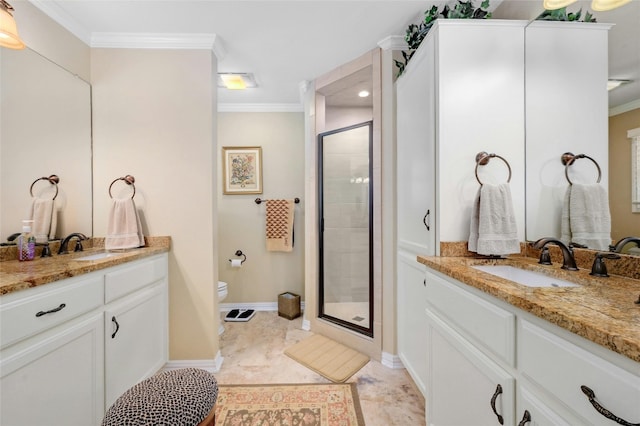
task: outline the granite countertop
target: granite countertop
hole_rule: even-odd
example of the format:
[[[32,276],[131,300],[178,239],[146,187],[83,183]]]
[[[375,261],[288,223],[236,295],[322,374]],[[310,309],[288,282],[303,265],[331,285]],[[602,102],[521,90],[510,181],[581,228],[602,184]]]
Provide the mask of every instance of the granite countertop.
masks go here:
[[[26,289],[43,285],[60,280],[84,274],[161,253],[168,252],[170,248],[170,237],[147,237],[145,247],[118,252],[116,256],[109,257],[96,260],[88,260],[80,261],[76,259],[105,251],[102,239],[95,239],[92,247],[80,252],[76,252],[44,258],[37,257],[31,261],[8,260],[0,262],[0,296]]]
[[[516,256],[506,259],[488,259],[457,257],[436,257],[418,256],[417,260],[426,266],[480,290],[512,305],[640,363],[640,304],[635,303],[640,298],[640,280],[613,275],[607,278],[594,277],[589,275],[590,270],[568,271],[562,270],[559,265],[545,266],[539,265],[536,259]],[[500,264],[513,265],[543,273],[581,285],[575,287],[545,288],[527,287],[469,267],[477,264]]]

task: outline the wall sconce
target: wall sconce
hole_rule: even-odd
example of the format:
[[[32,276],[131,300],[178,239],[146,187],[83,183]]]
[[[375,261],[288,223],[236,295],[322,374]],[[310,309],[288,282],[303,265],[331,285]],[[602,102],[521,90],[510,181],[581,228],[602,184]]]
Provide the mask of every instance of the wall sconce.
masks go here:
[[[624,5],[630,2],[632,0],[592,0],[591,8],[595,11],[606,11],[611,10]],[[543,7],[547,10],[553,10],[562,8],[567,6],[575,2],[577,0],[544,0]]]
[[[21,49],[25,48],[25,44],[18,35],[17,26],[12,13],[14,9],[11,5],[4,0],[0,0],[0,46],[15,49]]]

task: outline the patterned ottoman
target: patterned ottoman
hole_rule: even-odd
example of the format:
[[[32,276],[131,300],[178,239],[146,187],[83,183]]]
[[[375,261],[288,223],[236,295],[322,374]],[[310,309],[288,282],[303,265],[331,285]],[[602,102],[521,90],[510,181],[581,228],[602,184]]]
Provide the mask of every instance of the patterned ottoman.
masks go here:
[[[162,425],[173,426],[177,425],[192,426],[211,426],[215,424],[215,407],[218,391],[217,381],[213,375],[205,370],[193,368],[186,368],[161,372],[135,385],[118,398],[108,410],[102,423],[103,426],[134,426],[151,425],[158,426]]]

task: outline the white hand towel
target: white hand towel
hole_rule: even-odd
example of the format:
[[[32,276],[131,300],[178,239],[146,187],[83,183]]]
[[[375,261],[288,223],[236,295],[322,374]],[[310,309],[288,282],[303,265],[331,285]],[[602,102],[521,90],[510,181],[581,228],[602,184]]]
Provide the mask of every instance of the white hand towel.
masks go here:
[[[33,220],[32,231],[38,243],[44,243],[55,237],[55,235],[57,224],[57,212],[55,206],[55,201],[51,199],[34,198],[31,205],[30,214],[30,219]]]
[[[584,245],[591,249],[608,251],[611,240],[611,220],[609,206],[608,195],[605,189],[599,184],[573,184],[570,190],[569,211],[569,218],[572,242]]]
[[[105,239],[105,249],[109,250],[114,249],[123,249],[134,248],[144,246],[144,238],[141,224],[134,201],[130,198],[124,199],[113,199],[112,205],[109,213],[108,220],[107,235]]]
[[[509,185],[505,183],[500,185],[483,184],[480,190],[480,197],[479,201],[477,253],[483,255],[504,255],[516,253],[520,253],[520,245],[517,235],[517,231],[512,199]]]
[[[570,216],[570,205],[571,193],[572,185],[569,185],[565,193],[563,200],[562,208],[561,213],[561,233],[560,240],[568,245],[571,241],[572,237],[571,233]]]

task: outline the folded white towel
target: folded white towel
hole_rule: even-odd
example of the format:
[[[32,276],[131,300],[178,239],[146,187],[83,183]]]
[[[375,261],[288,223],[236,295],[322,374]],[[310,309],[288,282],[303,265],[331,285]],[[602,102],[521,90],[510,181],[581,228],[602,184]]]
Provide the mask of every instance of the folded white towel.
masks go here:
[[[608,251],[611,240],[611,220],[609,207],[608,194],[604,187],[599,184],[576,184],[570,185],[567,191],[565,198],[569,197],[568,204],[569,216],[570,241],[576,243],[584,245],[591,249]]]
[[[144,246],[144,238],[141,224],[134,201],[130,198],[124,199],[113,199],[108,219],[107,235],[105,239],[105,249],[109,250],[114,249],[123,249],[134,248]]]
[[[481,197],[482,185],[478,190],[475,197],[473,202],[471,219],[470,226],[470,233],[468,241],[468,250],[473,252],[477,252],[477,247],[479,228],[480,195]]]
[[[30,211],[30,219],[33,220],[32,231],[38,243],[44,243],[55,238],[55,236],[57,225],[57,213],[54,199],[49,199],[33,198]]]
[[[520,253],[520,246],[517,234],[517,230],[511,194],[509,185],[505,183],[496,185],[488,184],[483,184],[479,191],[479,200],[471,220],[471,226],[469,250],[482,255],[504,255],[516,253]],[[473,243],[474,225],[477,219],[477,243]]]
[[[570,220],[570,205],[571,191],[572,185],[569,185],[565,194],[563,201],[561,212],[561,230],[560,228],[561,233],[560,240],[568,245],[572,240]]]

